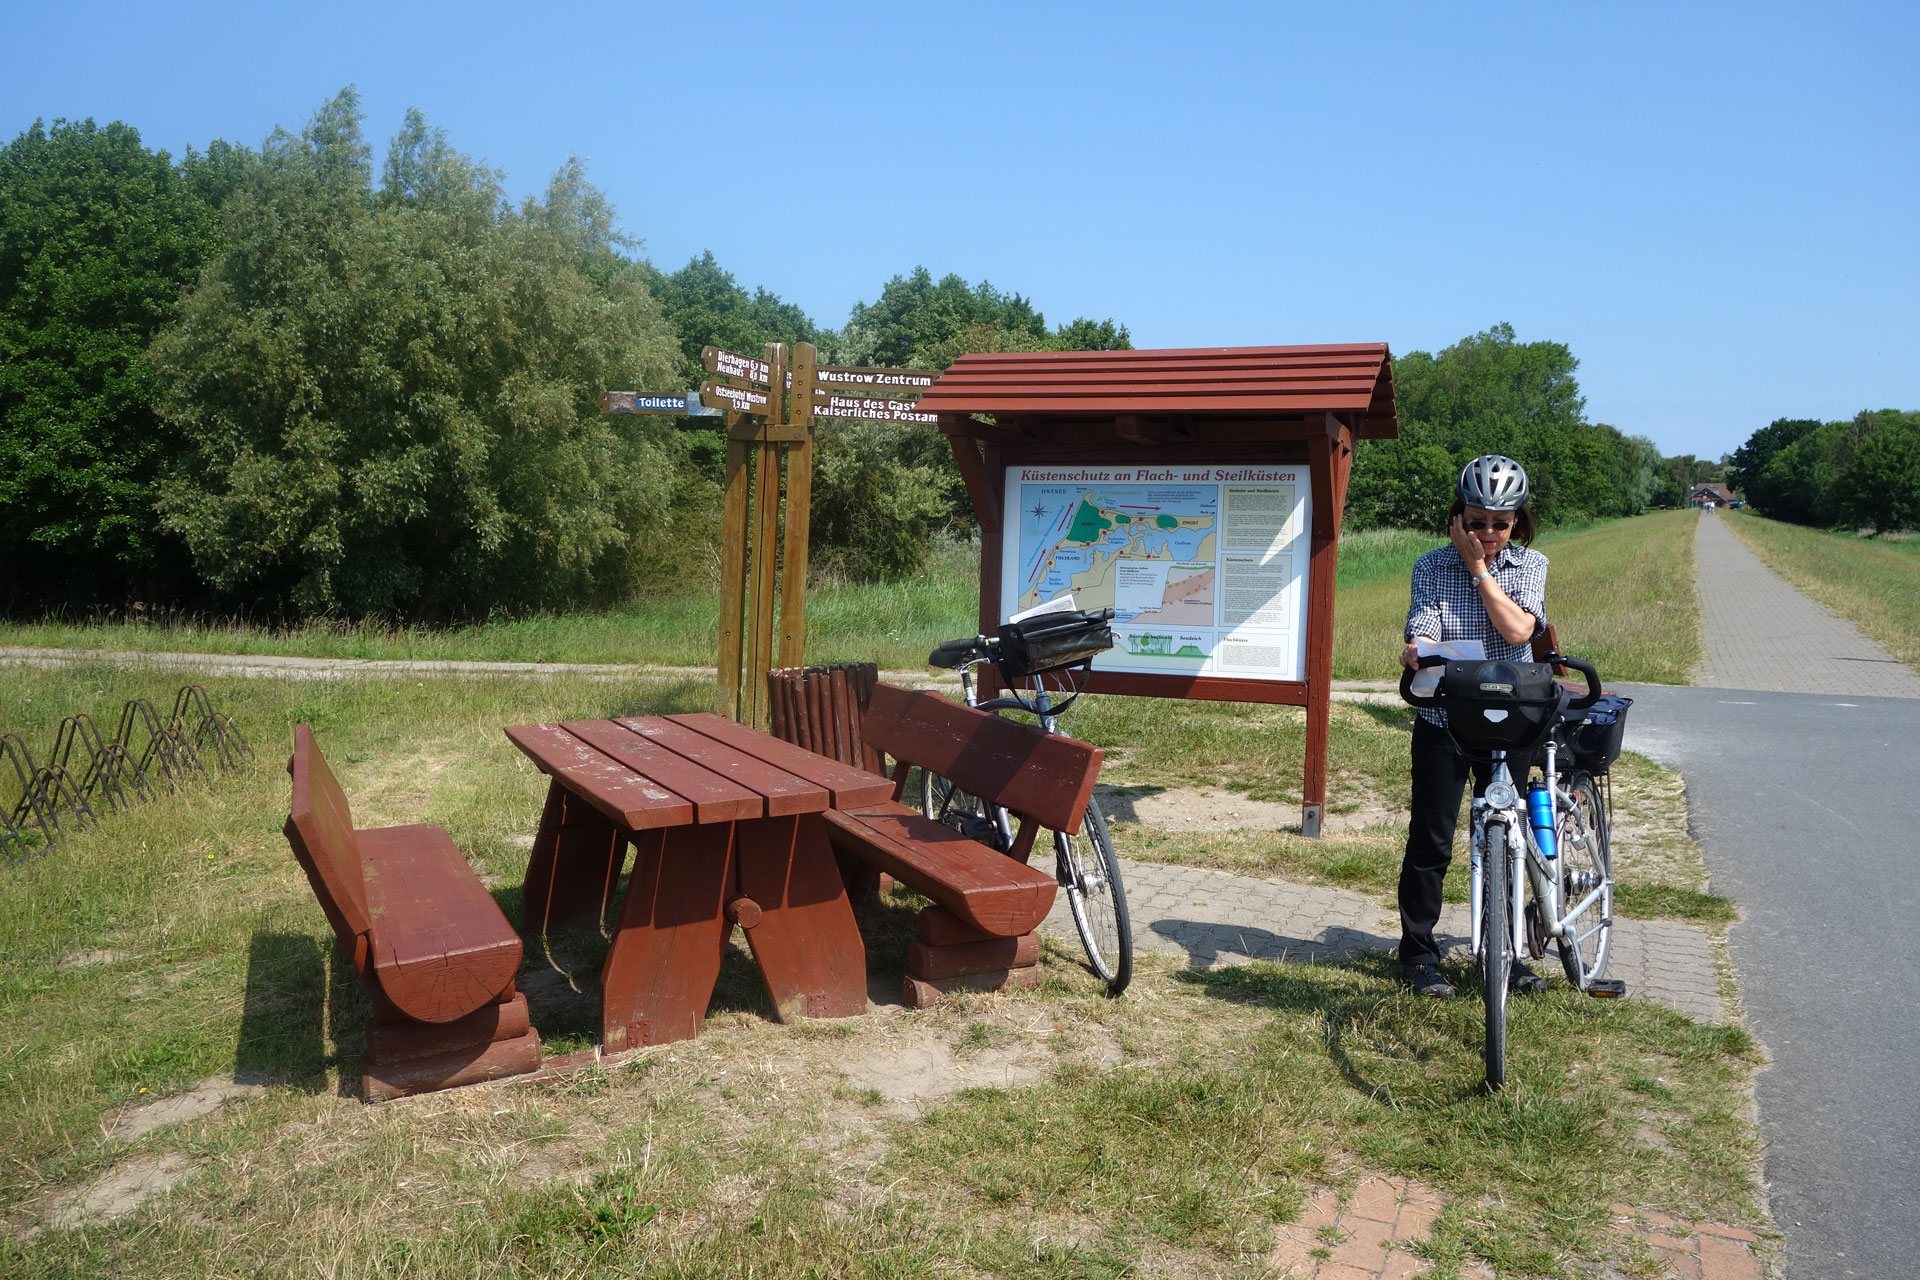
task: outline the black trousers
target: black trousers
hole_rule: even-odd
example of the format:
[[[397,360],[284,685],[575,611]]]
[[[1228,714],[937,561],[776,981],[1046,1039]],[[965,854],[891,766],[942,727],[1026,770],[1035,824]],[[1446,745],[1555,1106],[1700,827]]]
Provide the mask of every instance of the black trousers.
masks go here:
[[[1402,936],[1399,952],[1403,966],[1438,964],[1441,953],[1433,935],[1441,910],[1443,881],[1449,866],[1465,786],[1471,773],[1475,796],[1482,795],[1491,779],[1492,766],[1471,764],[1458,752],[1446,730],[1416,717],[1412,738],[1410,821],[1398,891]]]

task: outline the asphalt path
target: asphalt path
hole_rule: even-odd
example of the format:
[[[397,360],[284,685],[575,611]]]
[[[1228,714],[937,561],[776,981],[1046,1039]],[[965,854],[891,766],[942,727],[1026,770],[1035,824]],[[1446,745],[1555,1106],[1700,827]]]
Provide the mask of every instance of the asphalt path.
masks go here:
[[[1905,1280],[1920,1274],[1920,894],[1920,700],[1661,686],[1619,685],[1633,699],[1626,746],[1683,772],[1691,825],[1703,849],[1714,892],[1735,898],[1744,914],[1728,941],[1749,1025],[1774,1058],[1757,1083],[1773,1214],[1785,1233],[1788,1274],[1798,1280],[1843,1277]]]

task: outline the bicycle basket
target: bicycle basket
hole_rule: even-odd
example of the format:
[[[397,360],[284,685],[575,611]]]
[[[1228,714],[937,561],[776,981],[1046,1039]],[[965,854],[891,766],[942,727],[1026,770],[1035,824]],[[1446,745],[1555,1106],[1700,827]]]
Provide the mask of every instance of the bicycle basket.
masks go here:
[[[1564,737],[1570,758],[1566,767],[1577,767],[1596,774],[1607,772],[1622,750],[1626,712],[1634,700],[1607,693],[1582,713],[1573,713],[1582,717],[1567,724]]]
[[[1501,750],[1511,754],[1529,752],[1545,741],[1569,695],[1554,679],[1551,666],[1544,663],[1466,660],[1447,662],[1438,690],[1453,737],[1464,749],[1478,754]]]
[[[1039,615],[1017,623],[1003,624],[999,629],[999,670],[1009,682],[1040,673],[1078,665],[1113,647],[1111,608],[1094,611],[1075,610]]]

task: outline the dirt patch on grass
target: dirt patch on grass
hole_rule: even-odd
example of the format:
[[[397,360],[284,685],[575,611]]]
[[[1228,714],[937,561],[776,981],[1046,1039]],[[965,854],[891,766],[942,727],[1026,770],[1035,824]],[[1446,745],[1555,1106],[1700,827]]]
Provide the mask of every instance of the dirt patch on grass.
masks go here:
[[[264,1086],[256,1083],[238,1083],[230,1076],[214,1076],[201,1081],[193,1089],[126,1110],[104,1122],[103,1127],[108,1137],[118,1141],[128,1141],[163,1127],[208,1115],[216,1111],[232,1099],[256,1096],[264,1092]]]
[[[143,1156],[117,1165],[92,1183],[60,1201],[48,1222],[55,1229],[69,1229],[112,1222],[133,1212],[145,1201],[168,1190],[186,1176],[191,1164],[185,1157],[171,1153],[158,1156]]]
[[[1172,831],[1264,830],[1298,833],[1301,829],[1301,807],[1295,803],[1256,799],[1224,789],[1197,787],[1099,786],[1095,792],[1109,821],[1135,823],[1148,828]],[[1324,832],[1345,833],[1383,825],[1405,825],[1406,811],[1370,794],[1340,812],[1328,812],[1323,821]]]
[[[121,951],[96,949],[79,952],[62,959],[55,968],[62,970],[72,970],[116,963],[126,958],[128,953]]]

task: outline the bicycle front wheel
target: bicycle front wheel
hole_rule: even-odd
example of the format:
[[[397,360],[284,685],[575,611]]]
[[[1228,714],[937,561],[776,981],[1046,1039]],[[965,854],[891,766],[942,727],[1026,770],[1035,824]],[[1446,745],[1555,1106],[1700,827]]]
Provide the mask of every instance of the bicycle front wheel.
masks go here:
[[[1483,854],[1482,942],[1481,967],[1485,1013],[1485,1064],[1487,1085],[1497,1089],[1505,1084],[1506,1015],[1509,983],[1514,955],[1509,929],[1508,830],[1506,821],[1488,821],[1485,826],[1485,844]]]
[[[986,806],[981,799],[956,787],[950,780],[921,768],[919,772],[920,786],[920,808],[925,817],[962,829],[967,820],[986,817]]]
[[[1603,978],[1610,954],[1614,882],[1611,875],[1609,820],[1594,777],[1583,770],[1570,774],[1564,793],[1556,836],[1563,909],[1571,909],[1598,891],[1592,903],[1565,922],[1563,934],[1556,944],[1567,978],[1577,989],[1585,991],[1592,980]]]
[[[1093,971],[1107,983],[1108,994],[1119,995],[1130,982],[1133,964],[1133,948],[1130,918],[1119,867],[1104,817],[1096,801],[1089,801],[1080,838],[1056,832],[1057,875]]]

